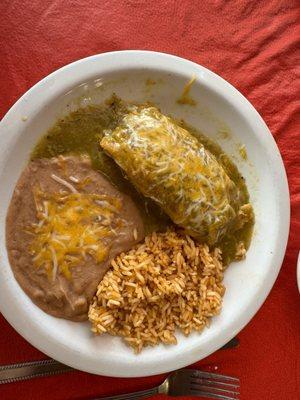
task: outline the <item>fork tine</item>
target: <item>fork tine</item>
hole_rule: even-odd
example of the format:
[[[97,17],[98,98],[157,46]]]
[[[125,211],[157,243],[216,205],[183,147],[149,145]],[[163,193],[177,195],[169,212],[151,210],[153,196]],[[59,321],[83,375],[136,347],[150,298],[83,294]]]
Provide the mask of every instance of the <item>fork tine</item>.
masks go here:
[[[203,391],[197,390],[191,390],[190,393],[191,395],[196,396],[201,396],[214,399],[227,400],[238,400],[238,397],[230,397],[217,394],[210,392]]]
[[[235,382],[239,383],[239,379],[238,378],[225,375],[218,374],[207,372],[200,371],[198,370],[191,369],[187,371],[191,371],[191,376],[197,378],[205,378],[218,379],[216,378],[226,381]]]
[[[190,386],[191,394],[205,396],[211,398],[223,400],[237,400],[239,393],[239,379],[234,377],[229,376],[196,370],[189,370]]]
[[[239,388],[239,384],[237,383],[231,383],[223,382],[215,380],[211,380],[206,378],[195,378],[191,377],[191,383],[202,384],[209,386],[221,386],[225,388],[232,388],[233,390]]]
[[[202,390],[210,390],[214,392],[216,392],[222,394],[238,395],[240,394],[238,391],[234,390],[223,389],[221,388],[209,386],[201,385],[196,385],[192,384],[191,389],[194,390],[194,389],[197,390],[197,389]]]

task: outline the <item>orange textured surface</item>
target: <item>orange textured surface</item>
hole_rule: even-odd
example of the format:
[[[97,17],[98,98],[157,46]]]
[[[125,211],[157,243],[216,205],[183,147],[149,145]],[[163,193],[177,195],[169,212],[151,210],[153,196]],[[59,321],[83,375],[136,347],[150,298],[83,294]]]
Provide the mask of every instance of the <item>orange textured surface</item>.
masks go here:
[[[245,1],[151,0],[52,0],[46,1],[0,0],[0,77],[1,93],[0,114],[1,118],[18,98],[34,84],[57,68],[83,57],[107,51],[126,49],[146,49],[166,52],[190,59],[209,68],[229,81],[249,99],[266,121],[280,149],[287,171],[291,195],[292,211],[292,222],[288,247],[283,266],[272,292],[259,312],[239,335],[241,345],[233,350],[219,351],[196,364],[198,368],[212,370],[216,365],[219,372],[241,377],[241,400],[293,400],[300,397],[300,299],[296,284],[296,259],[300,244],[300,105],[299,96],[300,86],[299,71],[300,3],[296,0]],[[69,374],[0,386],[0,398],[7,400],[17,399],[36,400],[42,398],[46,400],[85,399],[147,388],[162,381],[163,376],[135,379],[116,379],[95,376],[79,372]],[[44,355],[30,345],[15,332],[0,315],[0,364],[42,359]]]

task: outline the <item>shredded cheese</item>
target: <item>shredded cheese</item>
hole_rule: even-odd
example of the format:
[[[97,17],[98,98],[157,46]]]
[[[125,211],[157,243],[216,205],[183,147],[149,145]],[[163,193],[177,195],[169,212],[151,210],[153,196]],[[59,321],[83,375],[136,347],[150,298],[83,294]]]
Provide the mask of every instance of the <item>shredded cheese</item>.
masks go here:
[[[75,193],[79,192],[74,188],[74,186],[70,184],[70,183],[63,179],[59,177],[54,174],[52,174],[51,177],[52,179],[68,188],[71,192]]]
[[[75,188],[71,189],[64,180],[52,174],[53,179],[68,187],[73,192],[69,194],[56,193],[52,194],[43,192],[41,189],[35,188],[34,195],[38,222],[33,224],[28,230],[34,234],[30,249],[34,264],[38,268],[45,268],[50,278],[54,281],[59,273],[63,273],[67,278],[71,278],[71,268],[77,265],[90,256],[98,263],[104,261],[108,254],[108,238],[116,234],[116,217],[121,209],[121,200],[111,196],[77,192]]]
[[[75,183],[79,183],[79,179],[73,176],[70,176],[69,179],[70,180]]]

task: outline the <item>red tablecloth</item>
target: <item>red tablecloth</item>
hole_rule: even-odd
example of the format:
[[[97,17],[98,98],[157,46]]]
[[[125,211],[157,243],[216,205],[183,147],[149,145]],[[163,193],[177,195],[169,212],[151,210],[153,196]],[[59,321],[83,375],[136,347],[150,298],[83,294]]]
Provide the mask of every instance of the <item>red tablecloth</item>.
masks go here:
[[[291,400],[300,398],[300,299],[296,285],[296,258],[300,245],[300,173],[299,90],[299,47],[297,56],[297,35],[299,39],[299,17],[300,3],[296,0],[242,1],[212,0],[167,0],[163,1],[155,0],[47,0],[0,0],[0,77],[1,91],[0,116],[4,115],[16,100],[35,83],[56,69],[77,59],[102,52],[125,49],[147,49],[171,53],[187,58],[208,67],[228,80],[248,98],[264,118],[277,142],[284,160],[289,180],[292,206],[292,222],[288,247],[283,266],[277,281],[265,304],[239,336],[241,343],[238,349],[219,351],[198,363],[197,367],[206,368],[219,367],[217,371],[241,377],[241,400]],[[125,390],[139,390],[161,382],[162,376],[129,380],[100,377],[80,372],[0,386],[0,399],[27,399],[38,400],[87,399],[97,395],[117,394]],[[30,345],[12,329],[4,319],[0,316],[0,364],[42,359],[44,355]]]

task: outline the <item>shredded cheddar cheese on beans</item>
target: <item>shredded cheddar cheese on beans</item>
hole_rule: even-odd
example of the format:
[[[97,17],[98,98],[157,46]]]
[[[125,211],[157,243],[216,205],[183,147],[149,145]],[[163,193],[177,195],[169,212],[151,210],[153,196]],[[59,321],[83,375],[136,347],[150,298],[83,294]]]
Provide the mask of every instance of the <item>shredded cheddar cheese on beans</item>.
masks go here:
[[[34,193],[38,222],[32,225],[29,230],[34,236],[30,249],[34,263],[37,268],[45,268],[48,274],[49,278],[55,279],[58,272],[63,273],[68,279],[72,278],[70,269],[86,259],[87,255],[91,256],[97,263],[104,261],[108,254],[108,247],[104,239],[117,233],[112,226],[113,221],[116,222],[116,216],[121,208],[121,201],[117,198],[103,195],[73,192],[69,194],[63,193],[58,193],[52,194],[46,193],[37,188]]]

